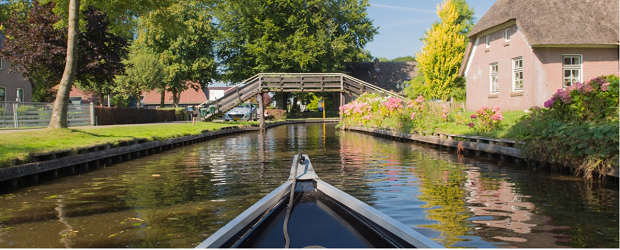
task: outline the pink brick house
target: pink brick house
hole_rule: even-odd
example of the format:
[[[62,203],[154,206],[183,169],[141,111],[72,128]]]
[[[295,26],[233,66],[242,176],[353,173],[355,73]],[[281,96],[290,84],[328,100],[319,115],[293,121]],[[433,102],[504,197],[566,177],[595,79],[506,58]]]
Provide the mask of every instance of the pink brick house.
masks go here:
[[[542,106],[558,89],[567,87],[576,82],[583,82],[601,75],[617,74],[620,70],[619,61],[619,0],[598,0],[594,1],[574,0],[498,0],[480,20],[471,31],[469,35],[469,42],[459,74],[466,77],[467,110],[474,111],[483,106],[498,106],[503,110],[521,110],[536,106]]]

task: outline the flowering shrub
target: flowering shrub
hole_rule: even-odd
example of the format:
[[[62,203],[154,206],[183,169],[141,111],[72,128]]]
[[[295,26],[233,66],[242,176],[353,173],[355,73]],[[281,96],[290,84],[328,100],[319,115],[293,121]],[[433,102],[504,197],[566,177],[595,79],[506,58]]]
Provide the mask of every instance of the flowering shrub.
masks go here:
[[[610,76],[598,77],[584,83],[576,83],[565,89],[558,90],[551,98],[544,103],[545,109],[534,107],[530,109],[530,114],[519,119],[509,133],[515,138],[525,142],[522,149],[526,157],[548,162],[555,164],[575,166],[574,171],[587,177],[592,177],[595,173],[603,174],[614,167],[618,167],[619,137],[618,115],[619,109],[619,77],[611,74]]]
[[[477,113],[470,116],[471,122],[467,125],[472,129],[483,132],[488,132],[496,129],[500,127],[501,123],[504,119],[503,115],[499,107],[495,106],[491,108],[484,106],[480,110],[475,111]]]
[[[612,79],[617,79],[617,76],[609,76],[605,77],[598,77],[584,83],[575,83],[571,86],[565,89],[560,89],[548,100],[543,104],[547,108],[557,111],[553,113],[556,118],[563,121],[574,121],[581,122],[599,120],[608,120],[618,116],[617,112],[618,98],[618,83]]]
[[[401,99],[392,97],[389,97],[387,101],[383,102],[382,101],[382,105],[380,109],[381,110],[380,112],[383,117],[390,117],[398,115],[403,107]]]

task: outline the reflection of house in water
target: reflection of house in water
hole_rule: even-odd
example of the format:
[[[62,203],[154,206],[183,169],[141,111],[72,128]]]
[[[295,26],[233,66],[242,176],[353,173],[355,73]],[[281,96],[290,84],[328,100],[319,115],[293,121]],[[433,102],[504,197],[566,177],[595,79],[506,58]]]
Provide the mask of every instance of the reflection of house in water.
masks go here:
[[[470,212],[481,218],[476,220],[472,220],[473,223],[480,224],[472,233],[486,238],[491,237],[500,241],[510,241],[512,245],[527,248],[541,248],[562,247],[555,243],[566,236],[552,233],[552,230],[562,228],[547,224],[552,219],[547,216],[532,213],[535,208],[535,204],[525,201],[529,196],[522,195],[515,191],[514,184],[502,179],[488,178],[481,177],[480,172],[471,170],[467,172],[467,181],[465,185],[467,203],[469,204],[468,208]],[[537,233],[531,234],[533,230]]]

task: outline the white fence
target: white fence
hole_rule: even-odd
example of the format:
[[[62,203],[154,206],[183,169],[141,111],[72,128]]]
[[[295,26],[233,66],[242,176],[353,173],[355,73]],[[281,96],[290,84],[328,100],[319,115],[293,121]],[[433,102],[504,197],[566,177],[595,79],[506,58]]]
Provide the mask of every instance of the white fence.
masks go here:
[[[51,118],[52,108],[52,103],[38,103],[16,102],[0,102],[0,129],[14,129],[37,128],[48,127]],[[69,126],[84,126],[93,125],[94,109],[93,104],[79,105],[69,104],[67,121]]]

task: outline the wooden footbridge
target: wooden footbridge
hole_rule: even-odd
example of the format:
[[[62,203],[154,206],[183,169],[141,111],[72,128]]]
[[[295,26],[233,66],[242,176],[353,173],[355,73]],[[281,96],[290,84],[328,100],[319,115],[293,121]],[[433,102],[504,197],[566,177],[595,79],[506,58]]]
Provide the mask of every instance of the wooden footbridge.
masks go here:
[[[257,96],[262,97],[262,93],[273,92],[331,92],[340,93],[340,101],[339,106],[345,105],[347,98],[359,96],[365,92],[376,93],[382,96],[390,96],[405,99],[407,99],[399,95],[345,74],[339,73],[260,73],[240,83],[235,90],[214,101],[208,101],[201,104],[200,106],[204,107],[210,102],[216,106],[216,110],[213,114],[209,114],[203,119],[210,121],[223,115],[225,112],[250,99]],[[259,110],[264,110],[262,98],[257,98],[259,103]],[[264,129],[264,112],[260,112],[261,125]]]

